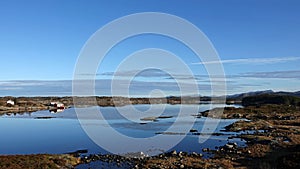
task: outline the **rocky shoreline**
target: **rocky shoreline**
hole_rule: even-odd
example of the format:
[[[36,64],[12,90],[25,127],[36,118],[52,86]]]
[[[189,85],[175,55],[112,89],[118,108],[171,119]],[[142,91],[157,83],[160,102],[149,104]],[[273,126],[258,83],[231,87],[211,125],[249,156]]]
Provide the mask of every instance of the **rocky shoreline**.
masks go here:
[[[209,150],[208,148],[202,151],[208,151],[215,155],[214,157],[207,159],[203,158],[202,154],[195,153],[177,152],[175,151],[158,155],[153,157],[132,158],[128,158],[115,155],[91,155],[82,157],[82,162],[86,163],[86,167],[94,161],[99,161],[118,166],[125,164],[125,168],[210,168],[259,168],[263,169],[268,168],[300,168],[300,164],[298,160],[300,157],[300,109],[297,107],[286,105],[264,105],[260,106],[253,106],[242,108],[225,108],[222,118],[241,118],[242,120],[236,122],[226,127],[226,131],[231,132],[244,131],[247,133],[235,136],[247,141],[247,147],[240,147],[235,143],[228,143],[220,147],[216,150]],[[200,112],[198,116],[206,115],[206,112]],[[212,112],[221,110],[219,109],[213,109]]]

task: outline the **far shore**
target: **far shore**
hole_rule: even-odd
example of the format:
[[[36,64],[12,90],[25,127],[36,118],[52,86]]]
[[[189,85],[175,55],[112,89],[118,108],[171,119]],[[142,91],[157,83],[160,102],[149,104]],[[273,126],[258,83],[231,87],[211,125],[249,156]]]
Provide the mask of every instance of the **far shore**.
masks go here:
[[[240,104],[241,102],[237,100],[229,100],[225,101],[225,99],[220,97],[214,97],[216,98],[208,97],[175,97],[175,96],[163,98],[137,98],[115,97],[98,96],[82,97],[72,97],[70,96],[62,97],[17,97],[5,96],[7,97],[0,97],[0,114],[11,113],[16,113],[33,112],[43,110],[47,110],[51,109],[50,104],[52,102],[58,102],[63,103],[66,108],[74,106],[78,107],[85,106],[104,106],[102,107],[110,106],[123,106],[131,104],[212,104]],[[8,105],[8,101],[13,101],[14,103],[13,105],[9,104]]]

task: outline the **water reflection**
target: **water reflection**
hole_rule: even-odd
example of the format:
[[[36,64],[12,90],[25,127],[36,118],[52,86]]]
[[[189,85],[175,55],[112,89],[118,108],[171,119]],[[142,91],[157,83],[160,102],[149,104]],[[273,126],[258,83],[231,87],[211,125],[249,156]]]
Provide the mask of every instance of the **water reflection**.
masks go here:
[[[63,112],[65,109],[50,109],[49,112],[54,114]]]
[[[82,129],[79,123],[74,109],[70,108],[63,111],[58,110],[56,111],[39,111],[31,113],[11,114],[6,114],[0,117],[0,132],[2,135],[0,141],[0,154],[16,154],[49,153],[60,153],[73,152],[77,150],[87,149],[89,153],[109,153],[102,148],[96,145],[85,133]],[[118,113],[114,107],[100,107],[101,113],[109,123],[107,125],[104,123],[95,123],[94,119],[87,119],[86,125],[92,126],[103,137],[109,137],[110,133],[106,133],[101,128],[113,127],[116,131],[129,137],[142,138],[152,137],[158,134],[162,134],[167,138],[163,144],[168,144],[168,140],[172,139],[176,134],[181,132],[192,120],[196,120],[192,128],[198,131],[210,132],[209,128],[203,128],[204,121],[212,125],[215,123],[215,119],[199,118],[195,118],[192,112],[185,115],[178,124],[173,127],[171,132],[174,132],[174,135],[163,134],[173,123],[177,116],[180,105],[165,105],[166,109],[161,116],[166,118],[160,118],[157,116],[157,121],[142,121],[141,118],[150,116],[146,113],[141,116],[135,116],[135,114],[127,114],[133,121],[126,119]],[[226,144],[229,137],[237,133],[226,133],[226,135],[215,135],[201,145],[198,141],[199,136],[188,131],[187,135],[179,144],[172,148],[172,150],[203,153],[202,149],[208,147],[213,149],[217,146]],[[222,129],[236,120],[221,120],[217,128],[216,133],[223,133]],[[121,140],[109,140],[112,142],[117,142],[123,146],[132,147],[138,146],[133,144],[124,145]],[[148,110],[148,105],[135,105],[138,110]],[[209,109],[211,105],[201,105],[198,111],[203,111]],[[151,151],[160,151],[154,146],[145,153],[151,154]],[[244,143],[239,140],[231,140],[242,144]],[[87,111],[90,108],[82,108],[83,112]],[[36,117],[54,117],[52,118],[38,118]],[[199,106],[197,105],[185,105],[188,106]],[[213,105],[216,107],[222,105]]]

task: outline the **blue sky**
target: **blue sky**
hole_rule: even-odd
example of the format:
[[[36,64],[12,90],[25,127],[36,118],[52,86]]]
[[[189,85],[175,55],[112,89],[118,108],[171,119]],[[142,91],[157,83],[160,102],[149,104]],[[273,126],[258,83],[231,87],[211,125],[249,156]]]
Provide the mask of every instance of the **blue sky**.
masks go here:
[[[29,0],[25,1],[17,0],[2,0],[0,4],[0,55],[1,59],[0,88],[1,95],[12,95],[19,92],[25,95],[35,88],[36,83],[51,86],[54,80],[64,84],[72,79],[75,66],[80,50],[92,34],[109,22],[120,17],[139,12],[160,12],[172,14],[185,19],[194,24],[206,34],[216,49],[223,64],[228,84],[228,94],[249,91],[271,89],[277,91],[281,90],[290,91],[299,90],[300,80],[300,1],[294,0],[246,0],[242,1],[236,0],[223,1],[219,0],[175,0],[171,1],[147,0],[143,1],[137,0],[124,1],[120,0],[103,1],[63,0],[48,0],[40,1]],[[186,47],[176,40],[156,35],[144,35],[130,38],[119,44],[106,56],[104,61],[99,67],[97,79],[109,81],[112,73],[124,58],[135,51],[147,48],[158,48],[168,50],[179,56],[190,68],[199,80],[199,86],[208,86],[209,82],[203,64],[215,64],[213,63],[203,63]],[[162,82],[167,83],[165,75],[149,76],[143,76],[137,77],[136,82],[143,86],[145,82]],[[61,88],[57,87],[57,94],[53,88],[53,95],[69,95],[69,92],[62,94]],[[99,95],[107,92],[99,91]],[[23,88],[30,85],[31,89]],[[172,89],[166,94],[172,94]],[[175,82],[169,80],[170,84]],[[66,91],[70,91],[69,87]]]

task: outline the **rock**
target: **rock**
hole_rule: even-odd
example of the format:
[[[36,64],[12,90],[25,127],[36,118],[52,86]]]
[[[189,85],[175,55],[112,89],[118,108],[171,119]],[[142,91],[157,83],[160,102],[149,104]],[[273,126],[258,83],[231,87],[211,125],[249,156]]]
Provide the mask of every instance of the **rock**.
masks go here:
[[[170,153],[173,155],[177,155],[177,154],[176,150],[175,150]]]
[[[209,150],[209,148],[203,148],[202,151],[204,152],[208,152]]]
[[[181,169],[183,169],[185,167],[182,163],[180,166]]]
[[[225,145],[227,149],[233,149],[235,147],[231,144],[227,144]]]
[[[206,117],[208,116],[209,111],[203,111],[205,112],[201,112],[201,116]]]
[[[190,132],[197,132],[199,131],[195,129],[191,129]]]
[[[140,119],[142,121],[157,121],[157,118],[159,117],[145,117]]]
[[[238,113],[234,114],[233,113],[233,118],[240,118],[244,116]]]
[[[194,156],[198,156],[199,155],[195,152],[192,152],[193,157]]]
[[[178,155],[181,159],[183,156],[183,152],[181,150],[178,154]]]

